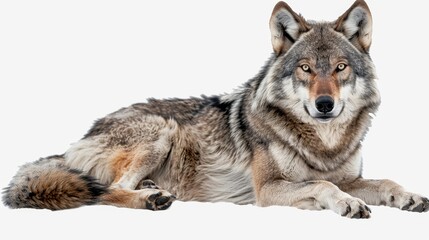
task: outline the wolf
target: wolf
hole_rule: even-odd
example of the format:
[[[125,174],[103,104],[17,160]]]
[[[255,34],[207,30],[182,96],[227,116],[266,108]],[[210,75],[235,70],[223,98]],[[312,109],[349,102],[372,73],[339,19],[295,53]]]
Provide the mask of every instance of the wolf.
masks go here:
[[[372,16],[366,1],[358,0],[337,19],[331,22],[307,20],[284,2],[276,3],[269,21],[273,52],[258,74],[230,93],[214,96],[191,97],[187,99],[152,99],[123,108],[96,121],[88,132],[64,153],[43,158],[23,165],[4,190],[2,199],[5,205],[14,208],[39,208],[57,210],[97,204],[139,209],[162,210],[169,208],[175,199],[183,201],[228,202],[261,206],[281,205],[314,210],[329,209],[340,215],[352,218],[370,218],[371,209],[366,205],[385,205],[415,212],[428,212],[429,199],[410,192],[391,180],[371,180],[362,178],[362,142],[381,101],[374,65],[369,54],[372,37]]]

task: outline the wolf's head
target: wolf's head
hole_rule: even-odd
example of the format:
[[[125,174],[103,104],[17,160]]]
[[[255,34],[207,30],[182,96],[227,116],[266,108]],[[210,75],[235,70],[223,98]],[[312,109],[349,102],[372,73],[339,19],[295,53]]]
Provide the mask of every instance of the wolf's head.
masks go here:
[[[302,121],[314,124],[332,122],[343,123],[352,119],[360,110],[365,108],[374,113],[379,105],[380,99],[375,80],[376,76],[374,67],[369,55],[369,50],[372,38],[372,16],[366,3],[362,0],[357,0],[348,10],[335,21],[329,22],[308,21],[296,13],[285,2],[280,2],[275,6],[270,21],[271,38],[275,56],[270,63],[270,67],[256,94],[257,102],[265,102],[292,113]]]

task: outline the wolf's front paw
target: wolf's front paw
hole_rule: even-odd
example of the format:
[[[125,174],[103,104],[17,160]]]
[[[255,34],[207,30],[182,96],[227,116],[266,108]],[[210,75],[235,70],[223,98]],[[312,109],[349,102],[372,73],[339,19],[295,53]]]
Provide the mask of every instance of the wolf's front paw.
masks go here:
[[[152,210],[164,210],[170,207],[172,203],[176,198],[175,196],[164,190],[146,189],[154,192],[149,195],[146,199],[146,208]]]
[[[370,216],[371,211],[369,207],[361,200],[357,198],[346,198],[341,200],[336,203],[334,211],[342,215],[343,216],[351,218],[369,218]]]
[[[401,210],[405,210],[415,212],[427,212],[429,209],[429,199],[416,194],[410,193],[405,192],[405,193],[396,194],[391,196],[390,199],[391,204],[393,207],[397,207],[401,209]]]

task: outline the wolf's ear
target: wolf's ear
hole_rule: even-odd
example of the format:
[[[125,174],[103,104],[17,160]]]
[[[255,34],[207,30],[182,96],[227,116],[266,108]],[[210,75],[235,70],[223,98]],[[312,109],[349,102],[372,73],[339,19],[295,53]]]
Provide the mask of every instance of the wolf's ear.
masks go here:
[[[278,55],[287,52],[294,42],[297,40],[301,33],[308,31],[309,29],[308,25],[303,17],[297,14],[284,2],[278,2],[274,7],[270,21],[271,39],[274,52]]]
[[[359,50],[363,52],[368,53],[371,44],[372,38],[372,18],[371,13],[367,4],[362,0],[356,0],[354,4],[342,15],[336,20],[335,25],[335,30],[343,33]]]

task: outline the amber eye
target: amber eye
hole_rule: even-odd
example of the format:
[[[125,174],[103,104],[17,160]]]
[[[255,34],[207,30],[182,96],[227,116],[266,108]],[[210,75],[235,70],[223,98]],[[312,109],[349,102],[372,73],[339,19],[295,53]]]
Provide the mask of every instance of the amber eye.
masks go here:
[[[347,65],[343,63],[341,63],[337,65],[336,71],[338,72],[343,71],[346,67]]]
[[[302,66],[301,64],[301,69],[305,72],[310,72],[310,68],[309,65],[305,64],[303,64]]]

